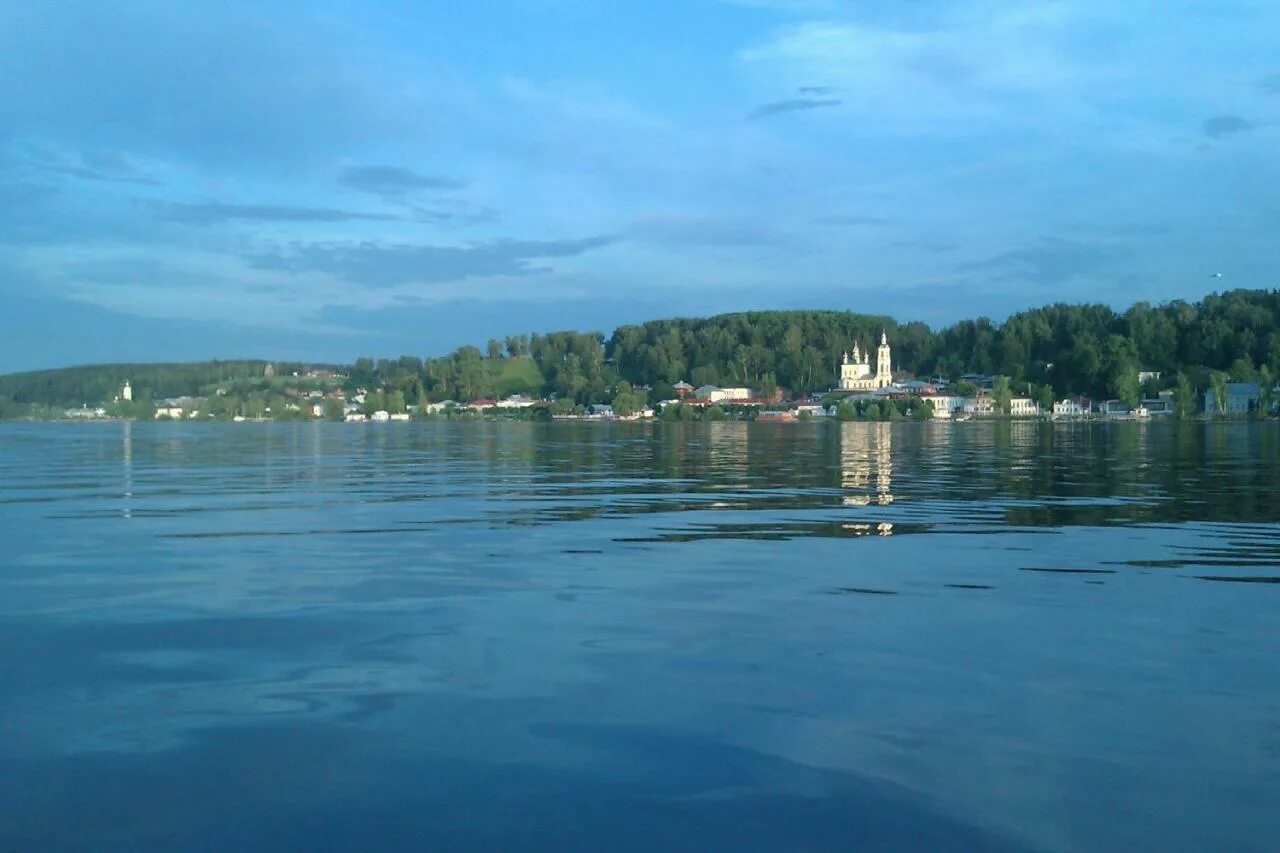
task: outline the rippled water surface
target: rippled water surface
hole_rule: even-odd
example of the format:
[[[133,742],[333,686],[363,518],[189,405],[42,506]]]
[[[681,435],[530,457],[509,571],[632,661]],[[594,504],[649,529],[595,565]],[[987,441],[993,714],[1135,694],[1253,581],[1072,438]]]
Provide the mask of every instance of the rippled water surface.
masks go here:
[[[1045,424],[138,424],[0,425],[0,849],[82,848],[627,850],[1026,849],[1276,849],[1280,844],[1280,436],[1277,424],[1056,426]]]

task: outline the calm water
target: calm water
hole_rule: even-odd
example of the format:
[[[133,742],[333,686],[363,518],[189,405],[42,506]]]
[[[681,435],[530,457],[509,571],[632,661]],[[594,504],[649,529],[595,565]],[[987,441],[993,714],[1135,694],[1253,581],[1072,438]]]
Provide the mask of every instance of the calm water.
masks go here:
[[[786,424],[0,425],[0,849],[79,848],[630,850],[865,849],[1275,849],[1280,843],[1280,448],[1278,425]]]

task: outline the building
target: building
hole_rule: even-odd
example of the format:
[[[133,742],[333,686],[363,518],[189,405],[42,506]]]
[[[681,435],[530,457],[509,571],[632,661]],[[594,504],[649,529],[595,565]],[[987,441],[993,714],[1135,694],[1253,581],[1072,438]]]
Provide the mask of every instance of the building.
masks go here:
[[[496,407],[502,409],[523,409],[532,407],[538,404],[538,401],[524,394],[517,394],[498,401]]]
[[[679,399],[683,399],[694,393],[694,386],[682,381],[676,383],[673,387]]]
[[[1209,414],[1217,414],[1236,415],[1247,414],[1257,408],[1261,401],[1261,386],[1257,383],[1225,383],[1225,405],[1220,410],[1216,392],[1212,387],[1204,393],[1204,411]]]
[[[1009,414],[1013,417],[1034,417],[1039,416],[1040,412],[1038,406],[1032,398],[1028,397],[1013,396],[1010,401],[1010,410]]]
[[[947,419],[956,414],[964,412],[968,398],[962,396],[936,393],[921,394],[921,399],[930,403],[933,408],[933,418],[938,419]]]
[[[696,389],[694,394],[697,399],[706,401],[710,403],[742,401],[751,399],[752,395],[750,389],[743,387],[735,387],[723,388],[711,385],[705,385]]]
[[[856,342],[851,352],[844,354],[840,366],[839,389],[853,391],[871,391],[886,387],[892,383],[891,350],[887,340],[887,333],[882,332],[881,343],[877,350],[877,361],[875,373],[872,372],[869,360],[869,351],[863,352]]]
[[[126,380],[122,388],[120,396],[122,400],[128,402],[133,400],[133,394],[130,382]]]
[[[1082,418],[1088,415],[1091,409],[1091,403],[1087,398],[1074,397],[1055,402],[1052,409],[1052,417],[1057,418]]]

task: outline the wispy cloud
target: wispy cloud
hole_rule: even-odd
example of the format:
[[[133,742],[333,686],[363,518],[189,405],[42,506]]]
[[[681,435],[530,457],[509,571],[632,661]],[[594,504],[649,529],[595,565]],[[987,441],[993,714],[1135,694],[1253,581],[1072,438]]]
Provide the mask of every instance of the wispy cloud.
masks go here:
[[[843,101],[836,99],[796,98],[767,103],[758,107],[748,115],[748,119],[755,120],[774,115],[792,112],[804,111],[822,108],[839,106]]]
[[[720,247],[762,246],[783,242],[782,235],[778,231],[747,220],[715,215],[665,213],[643,217],[634,223],[628,233],[638,239],[669,246],[697,246]]]
[[[1043,240],[1039,243],[999,253],[990,257],[960,265],[961,271],[995,274],[997,278],[1023,280],[1032,285],[1055,285],[1096,272],[1127,253],[1124,249],[1115,245],[1053,238]]]
[[[372,221],[392,221],[404,218],[392,215],[352,211],[331,208],[281,205],[243,204],[214,202],[204,203],[152,202],[147,205],[157,217],[169,221],[189,224],[206,225],[235,220],[267,222],[319,223],[363,220]]]
[[[839,91],[836,87],[828,86],[817,86],[810,85],[797,87],[797,93],[802,96],[809,95],[827,95]]]
[[[66,155],[45,149],[30,150],[29,164],[37,170],[91,181],[155,186],[159,186],[162,182],[147,174],[144,169],[124,155],[111,152],[85,152],[75,155]]]
[[[1213,138],[1221,138],[1251,131],[1256,129],[1257,125],[1239,116],[1233,115],[1219,115],[1206,120],[1202,123],[1202,128],[1205,134]]]
[[[815,221],[820,225],[843,227],[876,227],[883,226],[889,223],[888,219],[883,217],[867,215],[832,215],[819,218]]]
[[[249,262],[257,268],[297,274],[311,272],[331,275],[361,286],[386,287],[414,283],[438,283],[473,278],[532,275],[549,271],[547,267],[535,264],[540,260],[575,256],[616,242],[615,236],[603,235],[588,238],[546,241],[502,240],[465,246],[441,246],[360,242],[293,243],[281,249],[248,257]]]
[[[384,165],[370,165],[344,169],[338,182],[349,189],[372,194],[385,198],[397,199],[425,191],[446,191],[462,189],[466,186],[465,182],[449,177],[420,174],[408,168]]]

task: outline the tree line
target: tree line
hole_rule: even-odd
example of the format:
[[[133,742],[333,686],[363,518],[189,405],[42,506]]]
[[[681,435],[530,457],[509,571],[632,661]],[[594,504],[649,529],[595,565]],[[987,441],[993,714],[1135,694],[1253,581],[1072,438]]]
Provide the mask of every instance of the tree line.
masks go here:
[[[969,374],[1005,376],[1016,393],[1030,392],[1041,402],[1074,394],[1136,402],[1142,394],[1171,387],[1185,403],[1198,391],[1226,381],[1260,381],[1268,389],[1280,372],[1280,290],[1238,290],[1209,295],[1197,302],[1138,303],[1121,312],[1101,304],[1055,304],[1014,314],[1001,323],[981,316],[935,330],[920,322],[899,323],[890,317],[834,311],[766,311],[659,320],[619,327],[607,338],[600,332],[561,331],[488,340],[486,347],[465,346],[438,358],[359,359],[349,366],[326,366],[341,374],[344,389],[382,389],[407,405],[450,399],[465,401],[523,393],[584,405],[611,402],[622,392],[628,409],[641,405],[636,387],[649,387],[648,401],[671,398],[675,382],[788,389],[794,396],[827,390],[834,385],[841,356],[856,343],[873,349],[885,331],[893,348],[894,368],[920,377],[958,380]],[[111,400],[125,379],[151,398],[203,394],[218,384],[262,382],[267,361],[228,361],[191,364],[103,365],[0,376],[0,417],[27,405],[73,405]],[[286,377],[315,365],[277,364],[276,377]],[[1139,371],[1161,374],[1141,388]]]

